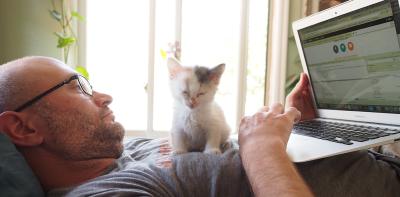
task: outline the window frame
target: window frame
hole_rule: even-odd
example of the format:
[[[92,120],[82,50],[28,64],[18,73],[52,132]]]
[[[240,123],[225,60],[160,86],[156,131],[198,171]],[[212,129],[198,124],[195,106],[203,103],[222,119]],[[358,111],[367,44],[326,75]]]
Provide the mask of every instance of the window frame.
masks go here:
[[[267,61],[265,77],[264,105],[269,105],[276,102],[284,103],[286,69],[286,65],[287,51],[288,24],[289,14],[289,0],[269,0],[267,51],[266,57]],[[161,131],[157,131],[153,129],[154,97],[154,73],[155,51],[155,22],[156,0],[149,0],[149,7],[150,11],[149,20],[149,27],[150,37],[149,41],[148,74],[148,81],[147,85],[148,99],[147,110],[151,113],[147,113],[147,130],[128,130],[126,136],[144,136],[152,138],[169,136],[169,132]],[[241,29],[240,34],[240,47],[238,52],[239,58],[239,66],[237,90],[237,108],[236,121],[235,125],[239,125],[241,118],[245,115],[246,92],[246,66],[248,58],[248,42],[249,20],[249,6],[250,0],[242,0],[241,17],[240,25]],[[78,65],[87,66],[86,53],[86,24],[83,22],[77,24],[77,38],[82,42],[78,42],[79,46],[75,57]],[[181,43],[182,21],[182,0],[176,0],[176,15],[175,38],[177,42]],[[87,14],[87,4],[86,0],[76,1],[78,12],[86,18]],[[238,129],[233,129],[233,134]]]
[[[285,87],[286,83],[287,61],[289,20],[289,0],[270,0],[270,15],[268,27],[269,36],[268,37],[267,60],[266,87],[265,94],[266,92],[265,101],[265,105],[270,105],[274,103],[285,103]]]

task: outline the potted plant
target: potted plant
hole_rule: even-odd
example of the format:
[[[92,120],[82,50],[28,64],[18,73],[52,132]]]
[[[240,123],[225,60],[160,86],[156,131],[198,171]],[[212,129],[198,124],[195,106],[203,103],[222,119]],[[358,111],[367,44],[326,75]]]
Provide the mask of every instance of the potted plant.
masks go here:
[[[49,11],[51,17],[59,23],[60,27],[60,31],[53,32],[57,39],[57,48],[60,48],[62,52],[62,59],[66,65],[70,65],[70,55],[75,47],[78,47],[77,42],[78,42],[77,38],[73,24],[75,21],[79,22],[84,20],[84,17],[80,15],[77,11],[72,10],[72,4],[71,0],[50,0],[52,7]],[[77,71],[87,78],[89,77],[87,71],[84,66],[76,65],[72,65],[75,69]]]

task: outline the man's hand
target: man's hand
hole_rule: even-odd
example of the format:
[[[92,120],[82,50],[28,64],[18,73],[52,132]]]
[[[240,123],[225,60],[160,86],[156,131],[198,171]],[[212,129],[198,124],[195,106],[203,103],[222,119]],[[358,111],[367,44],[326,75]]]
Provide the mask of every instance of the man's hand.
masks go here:
[[[310,90],[309,85],[309,80],[306,74],[302,73],[299,81],[293,90],[289,94],[286,99],[286,107],[288,108],[293,107],[297,109],[301,112],[302,115],[301,120],[308,120],[316,118],[316,112],[313,104]]]
[[[265,107],[251,117],[244,117],[241,122],[239,130],[239,151],[244,168],[255,196],[297,196],[305,197],[312,196],[312,194],[296,170],[286,153],[286,147],[293,124],[301,118],[300,112],[295,107],[288,107],[284,113],[284,107],[280,104],[274,104],[271,108]]]
[[[262,108],[261,110],[254,115],[250,117],[244,117],[240,123],[239,132],[239,144],[241,148],[245,148],[249,145],[260,143],[273,142],[281,143],[285,148],[291,131],[294,123],[300,120],[301,115],[299,111],[292,107],[288,108],[284,113],[284,107],[280,104],[274,104],[270,109],[267,107]]]

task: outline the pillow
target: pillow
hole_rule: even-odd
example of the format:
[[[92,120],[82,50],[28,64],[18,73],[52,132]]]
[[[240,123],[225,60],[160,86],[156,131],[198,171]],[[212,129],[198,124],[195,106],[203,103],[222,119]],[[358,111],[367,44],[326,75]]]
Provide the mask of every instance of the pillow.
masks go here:
[[[41,187],[39,182],[25,160],[21,153],[17,150],[15,146],[6,135],[0,132],[0,196],[44,196],[44,193]]]

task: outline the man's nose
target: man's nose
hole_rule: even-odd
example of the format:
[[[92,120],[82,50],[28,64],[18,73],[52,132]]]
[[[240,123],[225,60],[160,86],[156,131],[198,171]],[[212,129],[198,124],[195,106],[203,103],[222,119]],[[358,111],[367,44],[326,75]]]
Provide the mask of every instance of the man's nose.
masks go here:
[[[113,99],[110,95],[94,91],[93,93],[93,97],[96,104],[97,105],[100,107],[105,107],[112,103]]]

